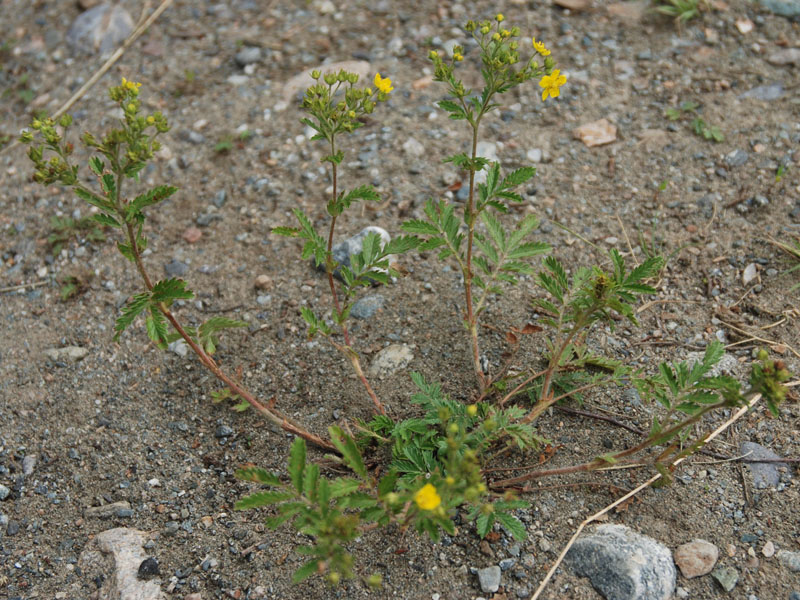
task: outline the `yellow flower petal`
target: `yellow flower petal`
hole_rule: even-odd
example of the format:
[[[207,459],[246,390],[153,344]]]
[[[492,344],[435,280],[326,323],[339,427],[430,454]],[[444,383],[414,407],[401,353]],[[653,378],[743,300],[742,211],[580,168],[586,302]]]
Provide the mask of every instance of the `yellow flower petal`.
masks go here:
[[[418,507],[423,510],[430,511],[434,510],[441,505],[441,498],[437,492],[436,488],[432,484],[428,483],[415,493],[414,500]]]

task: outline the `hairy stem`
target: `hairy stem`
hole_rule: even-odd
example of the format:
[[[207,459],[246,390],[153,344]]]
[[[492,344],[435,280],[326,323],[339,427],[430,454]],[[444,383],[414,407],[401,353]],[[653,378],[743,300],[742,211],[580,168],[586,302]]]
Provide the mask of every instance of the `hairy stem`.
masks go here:
[[[478,382],[479,390],[482,394],[486,386],[486,377],[481,366],[477,324],[477,318],[473,310],[472,283],[473,276],[472,265],[475,221],[474,204],[475,172],[474,166],[470,170],[468,205],[465,209],[468,228],[467,254],[464,272],[465,286],[465,297],[467,317],[467,322],[471,338],[472,354],[473,363]],[[477,144],[480,119],[480,114],[473,125],[472,151],[471,155],[473,162],[477,155]]]

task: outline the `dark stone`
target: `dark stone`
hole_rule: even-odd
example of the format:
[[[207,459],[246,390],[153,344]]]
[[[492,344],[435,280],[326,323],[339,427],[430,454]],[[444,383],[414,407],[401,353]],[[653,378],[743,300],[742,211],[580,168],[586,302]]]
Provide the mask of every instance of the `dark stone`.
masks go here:
[[[139,579],[148,580],[159,575],[160,571],[158,560],[154,557],[149,557],[143,560],[138,569],[137,576]]]

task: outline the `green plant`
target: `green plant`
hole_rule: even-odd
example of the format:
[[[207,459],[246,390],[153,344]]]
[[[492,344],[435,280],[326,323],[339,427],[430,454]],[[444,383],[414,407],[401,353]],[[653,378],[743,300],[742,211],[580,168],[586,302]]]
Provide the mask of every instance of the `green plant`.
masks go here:
[[[708,125],[702,118],[697,117],[691,121],[691,127],[695,134],[709,141],[713,141],[717,143],[724,141],[724,137],[719,128],[715,126]]]
[[[684,23],[699,15],[701,11],[708,10],[709,6],[707,0],[656,0],[656,11],[660,13],[674,18],[677,24]]]
[[[354,132],[393,89],[391,81],[376,74],[371,86],[359,86],[356,74],[314,72],[302,106],[309,116],[303,120],[328,147],[322,162],[329,165],[333,191],[325,203],[330,220],[325,238],[301,209],[294,210],[297,227],[277,227],[274,233],[303,241],[301,257],[324,268],[331,295],[330,317],[316,305],[301,308],[310,336],[321,334],[348,359],[376,408],[372,420],[328,428],[327,439],[312,433],[284,413],[259,400],[214,361],[222,332],[245,326],[245,322],[215,316],[195,328],[180,323],[178,301],[194,298],[184,279],[152,280],[145,263],[147,214],[178,191],[168,184],[126,193],[128,186],[142,187],[137,176],[159,148],[158,137],[168,131],[169,125],[161,113],[142,114],[138,84],[124,79],[109,92],[124,114],[118,126],[99,138],[87,132],[81,138],[92,154],[88,163],[96,185],[88,185],[71,159],[74,149],[68,140],[71,117],[36,119],[21,138],[35,167],[34,180],[44,185],[62,184],[99,211],[91,218],[118,234],[117,248],[142,279],[143,289],[129,298],[115,324],[115,340],[142,317],[149,338],[159,349],[182,339],[224,387],[212,393],[214,400],[234,403],[237,411],[252,409],[294,436],[285,477],[248,465],[236,472],[240,479],[266,487],[239,500],[236,509],[270,508],[269,527],[290,524],[311,541],[297,550],[309,558],[295,575],[297,582],[316,573],[334,584],[356,572],[347,544],[373,527],[413,528],[437,540],[442,531],[455,536],[455,517],[462,512],[483,537],[497,525],[518,539],[526,533],[515,512],[527,505],[512,494],[521,482],[547,475],[589,471],[638,458],[668,476],[672,459],[697,450],[703,439],[694,429],[708,412],[742,404],[760,392],[773,412],[785,395],[786,366],[762,354],[752,368],[749,390],[730,378],[709,376],[709,370],[722,354],[721,344],[711,344],[699,365],[664,364],[654,375],[594,352],[586,341],[596,323],[613,327],[618,319],[636,326],[634,304],[638,297],[656,291],[649,283],[664,263],[654,255],[629,271],[618,251],[610,251],[607,266],[580,266],[571,272],[554,257],[546,257],[539,272],[525,261],[548,250],[545,244],[526,240],[536,228],[536,219],[529,216],[507,230],[496,215],[521,199],[514,189],[535,174],[528,166],[502,176],[500,166],[476,155],[481,118],[495,107],[495,96],[539,74],[543,97],[557,97],[565,80],[555,68],[546,46],[533,40],[534,50],[545,59],[543,68],[531,58],[518,69],[517,28],[504,29],[502,13],[493,21],[469,22],[466,28],[479,43],[484,90],[472,95],[454,75],[455,65],[465,59],[458,45],[447,63],[432,51],[436,77],[447,85],[452,98],[440,103],[453,119],[466,121],[471,131],[471,152],[447,159],[470,173],[469,199],[459,219],[454,205],[429,200],[424,219],[403,224],[406,234],[384,244],[376,234],[364,238],[361,251],[338,265],[332,251],[337,222],[353,203],[380,199],[372,186],[358,185],[341,190],[343,158],[340,136]],[[385,283],[394,272],[388,257],[415,249],[438,252],[458,264],[465,281],[465,316],[480,398],[469,404],[451,399],[439,385],[415,374],[414,412],[391,419],[364,374],[348,328],[349,313],[360,290],[374,283]],[[605,385],[635,385],[636,389],[662,406],[647,437],[634,447],[606,454],[585,463],[497,480],[491,477],[493,465],[510,452],[524,453],[548,442],[537,420],[548,408]],[[477,324],[489,294],[499,293],[501,283],[516,284],[522,275],[531,276],[540,293],[532,302],[539,320],[519,333],[544,333],[543,365],[492,377],[480,367]],[[331,453],[323,464],[308,457],[308,443]],[[349,471],[347,476],[329,476],[325,465]],[[379,586],[380,576],[373,573],[365,582]]]
[[[73,238],[83,238],[90,242],[100,242],[105,241],[104,225],[90,216],[75,219],[66,216],[60,217],[54,215],[51,219],[51,232],[48,237],[48,241],[51,251],[54,256],[58,256],[66,244]]]

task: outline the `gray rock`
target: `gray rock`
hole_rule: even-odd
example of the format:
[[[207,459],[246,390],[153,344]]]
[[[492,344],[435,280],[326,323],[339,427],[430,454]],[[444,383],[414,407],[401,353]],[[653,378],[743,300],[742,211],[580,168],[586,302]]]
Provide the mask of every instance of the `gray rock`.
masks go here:
[[[74,363],[78,362],[87,356],[89,353],[88,349],[76,346],[67,346],[60,348],[53,348],[45,350],[43,354],[48,358],[54,362],[70,362]]]
[[[67,42],[74,51],[92,54],[98,52],[105,54],[111,52],[129,36],[133,29],[134,22],[130,14],[119,5],[115,3],[114,5],[106,4],[100,4],[81,14],[74,20],[67,33]]]
[[[493,593],[498,591],[500,585],[502,573],[500,567],[496,565],[477,570],[477,573],[481,590],[485,593]]]
[[[23,473],[26,477],[33,473],[35,466],[37,462],[37,457],[34,455],[26,455],[23,459],[22,463]]]
[[[230,436],[234,434],[234,430],[229,426],[223,424],[218,426],[215,431],[215,437],[220,438],[225,438]]]
[[[9,521],[6,527],[6,536],[12,537],[19,533],[21,527],[19,522],[15,520],[9,520]]]
[[[676,572],[669,549],[653,539],[637,533],[622,525],[606,524],[598,527],[593,534],[578,539],[566,556],[566,563],[580,576],[588,577],[593,587],[610,600],[669,600],[675,587]]]
[[[674,553],[674,559],[675,563],[679,568],[683,576],[688,579],[708,574],[713,568],[719,556],[719,550],[715,545],[707,541],[700,539],[696,539],[691,542],[682,545],[677,548]]]
[[[384,296],[377,294],[371,294],[360,299],[354,303],[350,312],[351,316],[361,319],[366,319],[370,318],[379,310],[384,306],[385,302]]]
[[[771,487],[776,487],[780,482],[780,476],[779,467],[787,467],[786,463],[770,462],[748,462],[747,465],[750,471],[755,489],[765,489]],[[740,453],[748,458],[752,460],[765,459],[774,460],[782,458],[769,449],[756,443],[747,441],[740,444]]]
[[[731,592],[738,582],[739,574],[735,568],[731,567],[718,567],[712,572],[712,576],[726,592]]]
[[[769,55],[766,60],[770,63],[776,65],[800,65],[800,48],[784,48],[776,51]]]
[[[790,18],[800,16],[800,0],[758,0],[763,7],[771,12],[778,15]]]
[[[422,157],[425,153],[425,146],[420,142],[413,137],[409,137],[403,144],[402,147],[405,153],[410,156],[416,158]]]
[[[725,161],[727,165],[732,167],[736,167],[744,165],[747,161],[749,157],[748,153],[741,149],[736,149],[731,152],[725,156]]]
[[[504,559],[499,562],[499,566],[502,571],[506,571],[515,565],[516,561],[514,558],[507,558],[505,559]]]
[[[408,365],[414,357],[412,350],[407,346],[403,344],[393,344],[382,349],[374,358],[369,368],[369,375],[382,379],[402,369]]]
[[[217,208],[221,208],[225,204],[226,200],[226,190],[222,189],[214,195],[213,203]]]
[[[724,354],[721,358],[710,370],[706,375],[710,377],[716,377],[722,375],[726,375],[737,376],[741,374],[742,366],[734,356],[730,354]],[[686,354],[686,361],[690,367],[695,363],[701,362],[704,355],[704,352],[690,352]]]
[[[189,351],[189,347],[184,339],[178,339],[168,344],[168,350],[181,357],[184,358],[188,355]]]
[[[188,272],[189,268],[187,264],[183,262],[176,259],[174,259],[168,263],[164,266],[165,272],[168,277],[180,277],[184,275]]]
[[[789,596],[789,600],[800,600],[800,592],[798,591],[792,591]]]
[[[246,46],[234,55],[234,59],[238,66],[245,67],[246,65],[258,62],[261,58],[261,49],[258,47],[250,46]]]
[[[160,569],[158,561],[155,557],[148,557],[141,562],[137,571],[137,577],[142,580],[148,580],[160,575]]]
[[[126,501],[120,501],[100,506],[87,508],[84,512],[84,518],[95,518],[106,519],[117,515],[117,512],[121,510],[130,510],[130,504]]]
[[[773,84],[755,87],[740,95],[739,98],[744,99],[753,99],[767,101],[777,100],[783,96],[785,91],[784,86],[780,83],[775,83]]]
[[[777,557],[780,563],[785,567],[794,572],[800,572],[800,552],[782,550],[777,553]]]
[[[363,229],[357,234],[332,247],[332,251],[334,260],[341,265],[350,267],[350,255],[361,253],[363,246],[363,240],[371,233],[378,234],[381,238],[382,246],[390,242],[392,238],[387,231],[379,227],[373,226],[368,226]]]
[[[10,494],[10,490],[7,486],[0,484],[0,501],[6,500],[9,496]]]

